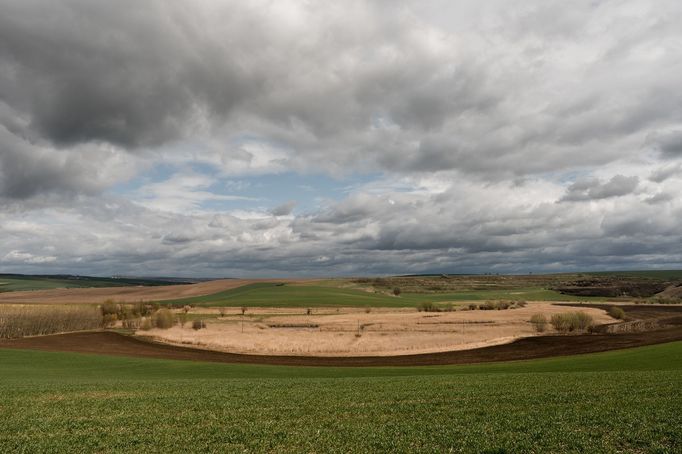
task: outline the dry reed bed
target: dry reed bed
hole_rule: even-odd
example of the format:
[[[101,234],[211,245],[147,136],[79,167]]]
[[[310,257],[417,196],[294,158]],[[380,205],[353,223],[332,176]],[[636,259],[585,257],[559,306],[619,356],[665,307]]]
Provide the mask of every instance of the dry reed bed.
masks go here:
[[[0,338],[16,338],[30,336],[44,335],[65,332],[95,329],[102,327],[102,314],[100,308],[93,306],[47,306],[25,305],[0,305]]]

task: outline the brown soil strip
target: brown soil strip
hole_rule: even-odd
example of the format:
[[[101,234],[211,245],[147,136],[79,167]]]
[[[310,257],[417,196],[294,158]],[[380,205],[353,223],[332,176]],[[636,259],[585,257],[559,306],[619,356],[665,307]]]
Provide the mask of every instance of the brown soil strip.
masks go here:
[[[216,362],[303,366],[402,366],[462,364],[529,359],[597,352],[682,340],[682,329],[676,328],[639,333],[529,337],[507,344],[462,351],[398,356],[358,357],[324,357],[245,355],[195,349],[150,342],[112,332],[84,332],[9,340],[0,340],[0,348],[88,353],[140,357]]]

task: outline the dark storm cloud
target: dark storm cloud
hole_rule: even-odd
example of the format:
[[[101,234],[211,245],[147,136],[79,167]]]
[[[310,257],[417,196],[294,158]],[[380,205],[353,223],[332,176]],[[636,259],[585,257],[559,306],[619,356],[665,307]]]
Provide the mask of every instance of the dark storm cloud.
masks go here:
[[[151,1],[95,2],[76,0],[50,2],[22,1],[4,1],[0,18],[0,61],[4,67],[0,74],[0,97],[30,119],[30,128],[56,144],[65,145],[90,141],[105,141],[125,147],[153,146],[181,137],[192,122],[201,121],[201,115],[227,115],[234,105],[253,91],[258,76],[246,73],[236,60],[240,51],[230,49],[230,44],[207,35],[188,5]],[[235,25],[228,20],[223,25],[228,28]]]
[[[26,199],[41,193],[62,194],[95,193],[100,189],[102,182],[97,180],[95,167],[89,164],[80,155],[72,153],[56,153],[52,150],[37,148],[13,135],[0,126],[0,198],[19,199]]]

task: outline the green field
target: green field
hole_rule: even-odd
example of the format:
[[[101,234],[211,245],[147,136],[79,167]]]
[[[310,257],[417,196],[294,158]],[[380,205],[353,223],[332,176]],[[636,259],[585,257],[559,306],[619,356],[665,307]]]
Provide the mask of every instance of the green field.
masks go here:
[[[636,270],[634,271],[616,271],[594,272],[580,273],[582,274],[600,276],[614,276],[633,277],[660,280],[682,280],[682,270]]]
[[[405,368],[305,368],[216,364],[11,350],[0,350],[0,452],[359,452],[681,452],[682,440],[682,342],[599,354],[534,361],[472,366]]]
[[[77,277],[54,277],[19,275],[0,275],[0,292],[39,290],[45,290],[59,288],[79,288],[102,287],[112,287],[138,285],[167,285],[172,282],[159,281],[151,279],[106,278],[86,277],[87,276]]]
[[[526,288],[510,290],[491,290],[467,291],[452,293],[404,293],[397,297],[383,293],[373,293],[355,289],[329,286],[288,284],[284,285],[273,282],[252,284],[213,294],[204,296],[162,301],[159,303],[178,305],[246,307],[314,307],[337,306],[360,307],[415,307],[421,302],[445,302],[498,300],[502,299],[536,301],[542,300],[555,301],[578,301],[603,300],[603,298],[576,297],[540,288]]]

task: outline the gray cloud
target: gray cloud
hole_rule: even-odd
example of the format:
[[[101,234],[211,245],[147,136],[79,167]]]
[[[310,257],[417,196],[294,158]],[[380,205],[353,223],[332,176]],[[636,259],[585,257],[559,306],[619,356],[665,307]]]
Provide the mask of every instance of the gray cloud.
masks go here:
[[[608,181],[604,183],[595,178],[582,180],[577,181],[567,188],[566,194],[562,197],[561,201],[576,201],[604,199],[614,197],[618,197],[630,194],[636,189],[639,183],[639,178],[635,176],[616,175]]]
[[[286,216],[291,214],[297,203],[294,201],[289,201],[274,208],[269,212],[275,216]]]
[[[163,1],[102,3],[79,0],[56,2],[0,0],[0,269],[180,275],[189,269],[196,274],[342,274],[455,270],[469,271],[586,268],[679,264],[680,178],[682,105],[679,28],[682,6],[678,1],[572,2],[527,2],[520,8],[504,0],[451,2],[431,1],[310,3],[297,1],[203,2],[191,5]],[[369,176],[386,186],[350,188],[347,196],[295,211],[293,201],[266,211],[271,201],[239,190],[239,196],[216,192],[225,178],[283,172]],[[231,200],[251,207],[229,213],[219,207]],[[138,189],[120,189],[131,178]],[[565,189],[576,174],[586,176]]]
[[[647,140],[655,149],[659,150],[662,155],[666,157],[682,157],[682,130],[675,130],[673,131],[661,132],[657,131],[649,136]]]

